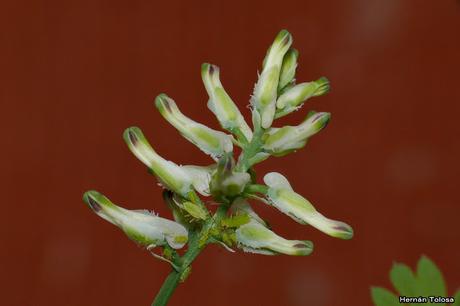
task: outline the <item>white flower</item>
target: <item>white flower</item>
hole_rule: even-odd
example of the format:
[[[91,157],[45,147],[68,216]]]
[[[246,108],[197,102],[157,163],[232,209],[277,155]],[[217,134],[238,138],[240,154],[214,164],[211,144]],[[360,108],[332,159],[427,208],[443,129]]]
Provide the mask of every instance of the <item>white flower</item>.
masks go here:
[[[145,210],[127,210],[112,203],[108,198],[96,191],[89,191],[84,194],[83,199],[87,204],[97,215],[120,228],[132,240],[139,244],[150,248],[156,246],[162,246],[166,244],[175,249],[182,248],[188,240],[188,233],[185,227],[173,221],[159,217]]]
[[[280,128],[271,128],[267,133],[263,147],[266,151],[275,156],[282,156],[305,146],[307,139],[322,130],[328,123],[330,119],[330,113],[320,112],[307,117],[299,126],[287,126]]]
[[[210,155],[215,160],[224,153],[233,151],[232,137],[222,132],[214,130],[202,124],[196,122],[183,115],[178,108],[175,102],[165,94],[160,94],[155,100],[155,105],[163,117],[171,124],[188,140],[194,144],[205,153]]]
[[[222,127],[234,133],[238,130],[243,134],[247,141],[250,141],[252,137],[252,131],[245,121],[244,118],[235,104],[225,90],[220,80],[219,71],[219,67],[206,63],[204,63],[201,68],[202,79],[207,92],[209,96],[208,107],[216,116]]]
[[[276,111],[275,118],[279,118],[288,114],[300,108],[303,103],[307,100],[312,97],[323,95],[329,91],[330,87],[328,79],[323,77],[315,81],[302,83],[294,86],[285,91],[277,100],[276,105],[277,109]]]
[[[276,37],[272,45],[268,50],[263,64],[263,68],[255,87],[251,103],[260,114],[261,118],[261,126],[264,128],[269,128],[273,121],[275,113],[279,79],[284,56],[289,49],[292,43],[292,36],[288,31],[282,30]]]
[[[163,158],[156,153],[150,145],[139,128],[135,127],[132,127],[125,130],[124,135],[124,139],[130,149],[136,157],[148,167],[149,167],[159,180],[164,187],[173,191],[185,197],[192,189],[192,179],[186,171],[176,164]]]
[[[343,239],[351,239],[353,235],[353,230],[349,225],[343,222],[329,219],[317,211],[313,205],[305,198],[293,191],[293,190],[287,179],[282,175],[276,172],[272,172],[265,175],[264,180],[265,184],[269,187],[267,194],[268,198],[273,206],[293,219],[302,224],[308,224],[331,236]]]

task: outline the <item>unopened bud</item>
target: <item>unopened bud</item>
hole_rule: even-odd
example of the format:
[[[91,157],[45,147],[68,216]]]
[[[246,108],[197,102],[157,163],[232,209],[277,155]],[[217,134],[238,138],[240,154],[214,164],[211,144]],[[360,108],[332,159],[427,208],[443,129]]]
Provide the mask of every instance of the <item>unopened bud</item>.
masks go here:
[[[330,119],[330,113],[322,112],[318,112],[306,118],[303,123],[297,126],[287,126],[280,128],[273,128],[269,130],[265,139],[263,148],[272,155],[277,156],[282,156],[301,148],[305,145],[309,137],[310,137],[322,130],[328,123]]]
[[[292,240],[288,240],[276,234],[257,221],[254,220],[239,227],[236,231],[236,239],[240,248],[247,252],[268,255],[284,254],[288,255],[301,256],[309,255],[313,249],[313,245],[311,241]]]
[[[292,43],[292,37],[288,31],[282,30],[277,36],[269,49],[265,58],[262,72],[255,86],[251,104],[259,111],[261,118],[261,126],[264,128],[269,128],[273,121],[276,109],[276,102],[278,90],[278,86],[283,59],[285,55]]]
[[[299,56],[298,50],[290,48],[284,56],[281,68],[280,78],[279,79],[278,90],[282,90],[284,88],[293,81],[295,76],[297,66],[298,54]]]
[[[276,113],[275,118],[279,118],[288,114],[300,108],[302,104],[310,98],[313,97],[322,95],[328,92],[330,88],[328,78],[323,77],[315,81],[298,84],[287,90],[279,97],[276,103],[277,110]]]

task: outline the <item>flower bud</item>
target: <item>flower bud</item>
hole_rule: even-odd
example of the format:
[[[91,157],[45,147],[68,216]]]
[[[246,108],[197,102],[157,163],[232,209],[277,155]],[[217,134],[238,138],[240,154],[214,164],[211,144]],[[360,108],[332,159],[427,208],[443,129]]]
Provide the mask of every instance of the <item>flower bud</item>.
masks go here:
[[[212,195],[216,198],[218,198],[222,195],[229,196],[234,196],[242,192],[245,186],[250,182],[251,178],[249,173],[243,172],[238,172],[234,170],[235,162],[231,154],[227,154],[222,156],[218,163],[216,171],[213,174],[211,180],[210,187]]]
[[[250,141],[252,137],[252,131],[244,119],[244,118],[235,104],[225,90],[220,80],[220,72],[219,67],[206,63],[204,63],[201,68],[202,79],[207,92],[209,96],[208,107],[215,115],[223,128],[235,133],[239,130],[243,134],[247,141]]]
[[[236,231],[236,239],[240,248],[247,252],[268,255],[282,254],[300,256],[309,255],[313,249],[313,245],[311,241],[292,240],[288,240],[276,234],[257,221],[253,220],[241,226]]]
[[[226,152],[231,152],[233,148],[232,140],[231,136],[219,131],[214,130],[202,124],[196,122],[183,115],[178,108],[175,102],[165,94],[160,94],[155,100],[155,105],[165,119],[171,124],[188,140],[194,144],[205,153],[209,155],[215,160],[220,156]]]
[[[303,123],[297,126],[286,126],[282,128],[273,128],[269,130],[265,139],[263,148],[268,152],[275,156],[282,156],[292,152],[305,146],[307,139],[322,130],[326,126],[330,119],[330,113],[319,112],[309,116],[307,116]]]
[[[172,248],[177,249],[182,248],[188,240],[188,232],[183,226],[173,221],[159,217],[145,210],[127,210],[112,203],[108,198],[96,191],[89,191],[84,194],[83,199],[90,208],[100,217],[117,226],[132,240],[141,245],[146,247],[161,246],[168,244]]]
[[[347,224],[342,222],[329,219],[319,213],[309,201],[300,195],[294,192],[286,178],[280,174],[275,172],[271,172],[264,176],[264,181],[269,187],[267,194],[269,200],[273,206],[293,219],[302,224],[308,224],[331,236],[343,239],[351,239],[353,235],[353,229]]]
[[[328,78],[323,77],[313,82],[307,82],[296,85],[284,92],[278,99],[276,103],[277,110],[276,113],[275,118],[279,118],[288,114],[300,108],[303,103],[311,97],[319,96],[324,94],[328,92],[330,88]]]
[[[281,90],[293,81],[295,76],[297,66],[297,62],[298,56],[299,54],[297,50],[292,48],[288,50],[283,59],[280,75],[278,87],[279,92]]]
[[[125,130],[124,135],[124,139],[132,153],[142,162],[148,167],[149,167],[164,187],[173,191],[185,197],[192,189],[191,187],[192,183],[191,179],[185,170],[176,164],[163,158],[156,153],[150,145],[139,128],[135,127],[132,127]]]
[[[264,60],[263,69],[255,86],[253,96],[250,103],[259,111],[261,118],[261,126],[268,129],[271,125],[275,115],[277,94],[281,68],[284,56],[292,43],[292,37],[288,31],[282,30],[277,36],[269,49],[268,49],[267,54]]]

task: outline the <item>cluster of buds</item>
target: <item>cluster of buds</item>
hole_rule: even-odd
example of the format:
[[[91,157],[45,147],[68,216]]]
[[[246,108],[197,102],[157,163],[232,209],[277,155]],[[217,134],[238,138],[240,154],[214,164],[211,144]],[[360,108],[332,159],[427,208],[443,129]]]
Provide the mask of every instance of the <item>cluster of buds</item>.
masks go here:
[[[224,89],[220,79],[220,68],[211,64],[202,64],[201,75],[209,99],[207,105],[226,132],[214,130],[189,118],[180,111],[174,100],[162,93],[155,100],[155,105],[161,115],[189,141],[211,157],[214,163],[206,166],[179,165],[164,158],[155,151],[139,128],[130,126],[124,133],[124,139],[128,147],[158,180],[164,190],[163,199],[172,212],[175,221],[165,219],[147,211],[129,210],[117,206],[100,193],[93,191],[86,192],[83,199],[97,215],[117,226],[131,239],[150,250],[155,247],[161,247],[170,254],[183,247],[189,242],[204,245],[217,242],[229,249],[239,248],[247,252],[266,254],[309,255],[313,249],[312,242],[305,240],[288,240],[273,232],[266,222],[256,214],[247,200],[257,200],[276,209],[302,224],[308,224],[333,237],[349,240],[353,235],[353,229],[345,223],[330,219],[319,213],[309,201],[294,191],[286,177],[274,171],[264,176],[264,185],[256,184],[254,165],[271,156],[282,156],[296,151],[304,146],[310,138],[324,128],[330,120],[330,113],[311,111],[301,123],[295,126],[273,127],[274,121],[300,108],[307,99],[325,94],[329,89],[329,82],[324,76],[315,81],[296,84],[295,77],[299,52],[291,47],[293,40],[290,33],[284,30],[277,35],[268,50],[250,102],[253,127],[249,126],[236,105]],[[219,204],[219,213],[213,215],[205,204],[210,202]],[[241,154],[235,159],[234,146],[241,147]],[[204,201],[202,197],[212,197],[212,201]],[[199,235],[200,239],[189,239]]]

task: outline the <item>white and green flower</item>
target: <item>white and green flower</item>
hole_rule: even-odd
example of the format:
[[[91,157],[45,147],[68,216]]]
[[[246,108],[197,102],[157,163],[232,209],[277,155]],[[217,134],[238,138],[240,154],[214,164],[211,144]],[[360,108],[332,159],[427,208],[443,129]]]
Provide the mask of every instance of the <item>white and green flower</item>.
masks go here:
[[[275,118],[279,118],[288,114],[300,108],[305,101],[312,97],[323,95],[329,91],[330,87],[328,79],[323,77],[315,81],[298,84],[287,90],[279,96],[276,102],[276,111]]]
[[[175,249],[179,249],[183,247],[188,240],[188,233],[185,227],[180,224],[170,220],[159,217],[145,210],[128,210],[118,206],[111,202],[108,198],[96,191],[88,191],[83,195],[83,200],[97,215],[120,228],[130,239],[143,246],[150,248],[157,246],[164,246],[166,244]]]
[[[247,252],[259,254],[270,255],[282,254],[298,256],[302,256],[309,255],[313,249],[313,245],[311,241],[293,240],[288,240],[278,235],[260,223],[252,219],[250,222],[239,227],[236,231],[236,239],[239,247]]]
[[[185,197],[192,189],[192,180],[187,171],[183,169],[178,165],[170,161],[166,160],[156,153],[148,142],[139,128],[135,127],[132,127],[125,130],[124,135],[124,139],[132,153],[153,172],[163,186]]]
[[[343,239],[351,239],[353,235],[353,230],[349,225],[343,222],[329,219],[317,211],[313,205],[306,199],[294,191],[286,178],[282,175],[276,172],[272,172],[265,175],[264,180],[265,184],[269,187],[267,194],[269,200],[273,206],[293,219],[302,224],[308,224],[331,236]]]
[[[299,54],[297,50],[292,48],[287,51],[287,52],[284,56],[281,68],[280,76],[278,86],[278,91],[282,90],[287,86],[293,83],[294,83],[295,79],[294,80],[297,66],[297,62]]]
[[[265,151],[275,156],[282,156],[301,148],[305,145],[309,137],[310,137],[322,130],[328,123],[330,119],[330,113],[322,112],[318,112],[306,117],[306,118],[299,126],[287,126],[280,128],[272,128],[267,132],[263,147]]]
[[[233,151],[232,137],[222,132],[214,130],[204,125],[194,121],[182,114],[174,101],[165,94],[160,94],[155,100],[155,105],[163,117],[171,124],[188,140],[197,146],[201,150],[216,160],[220,156],[225,153]]]
[[[268,50],[263,64],[263,68],[255,87],[251,102],[254,108],[260,113],[261,119],[261,126],[266,129],[271,126],[275,115],[276,107],[276,102],[278,91],[278,87],[283,59],[286,53],[289,49],[292,43],[292,36],[288,31],[282,30],[276,37],[272,45]]]
[[[247,141],[250,141],[252,137],[252,131],[244,119],[238,108],[224,89],[220,79],[220,72],[219,67],[208,63],[204,63],[201,68],[201,74],[204,85],[209,96],[208,107],[215,115],[223,128],[237,134],[241,134],[245,137]]]

